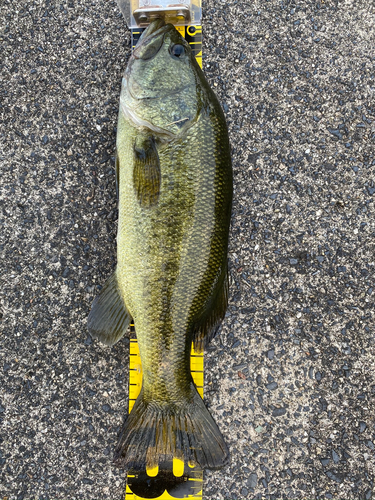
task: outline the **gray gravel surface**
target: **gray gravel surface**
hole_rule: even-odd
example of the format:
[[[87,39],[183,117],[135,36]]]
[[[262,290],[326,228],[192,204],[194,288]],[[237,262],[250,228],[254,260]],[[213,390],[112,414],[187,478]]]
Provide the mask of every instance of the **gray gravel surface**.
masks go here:
[[[204,69],[226,112],[233,150],[235,186],[230,252],[231,289],[229,310],[220,335],[213,341],[206,355],[205,400],[231,447],[231,465],[222,471],[205,473],[205,499],[312,498],[369,500],[373,495],[375,468],[374,365],[375,31],[375,11],[372,0],[204,1]],[[124,494],[124,472],[114,468],[110,460],[127,407],[128,342],[124,340],[111,349],[91,340],[85,326],[91,302],[116,265],[116,207],[114,165],[115,132],[121,78],[129,53],[129,33],[114,1],[90,0],[55,2],[48,0],[2,0],[0,7],[0,97],[1,115],[0,138],[0,280],[1,320],[0,349],[0,497],[9,500],[97,499],[120,500]]]

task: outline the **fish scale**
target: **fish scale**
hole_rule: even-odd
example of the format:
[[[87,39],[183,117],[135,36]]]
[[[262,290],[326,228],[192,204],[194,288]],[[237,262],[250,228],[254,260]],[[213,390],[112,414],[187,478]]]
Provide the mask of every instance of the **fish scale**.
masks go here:
[[[158,149],[162,175],[161,192],[158,205],[151,212],[141,207],[133,190],[132,167],[133,160],[132,147],[137,130],[120,114],[118,153],[126,168],[120,171],[120,193],[118,247],[118,279],[124,294],[124,299],[135,322],[144,373],[143,386],[156,396],[164,385],[159,383],[163,378],[160,355],[165,348],[170,336],[175,337],[165,355],[168,361],[168,372],[176,363],[185,367],[178,375],[180,379],[178,392],[183,386],[185,392],[190,393],[190,374],[188,366],[192,336],[186,334],[194,316],[198,313],[208,294],[207,289],[214,280],[218,268],[226,263],[226,247],[225,242],[228,223],[228,212],[219,217],[215,217],[215,203],[221,208],[230,184],[230,175],[225,169],[217,170],[217,161],[226,162],[228,158],[215,158],[215,142],[224,140],[225,129],[219,120],[206,116],[190,129],[187,136]],[[174,291],[169,303],[173,303],[175,314],[167,314],[164,307],[165,318],[160,322],[163,292],[166,285]],[[177,382],[170,376],[171,391]],[[122,151],[126,151],[125,156],[121,156]],[[212,266],[208,267],[208,262],[212,262]],[[173,217],[172,225],[168,222]]]

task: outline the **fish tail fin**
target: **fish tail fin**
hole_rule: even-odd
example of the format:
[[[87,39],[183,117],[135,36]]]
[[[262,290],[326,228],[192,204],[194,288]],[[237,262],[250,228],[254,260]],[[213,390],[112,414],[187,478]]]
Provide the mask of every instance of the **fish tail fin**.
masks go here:
[[[141,392],[121,432],[119,441],[115,451],[114,462],[118,467],[127,469],[142,470],[154,467],[161,463],[174,457],[194,464],[198,464],[201,468],[218,469],[226,465],[229,460],[229,450],[216,424],[204,404],[196,389],[192,401],[185,401],[181,404],[164,404],[145,401]]]

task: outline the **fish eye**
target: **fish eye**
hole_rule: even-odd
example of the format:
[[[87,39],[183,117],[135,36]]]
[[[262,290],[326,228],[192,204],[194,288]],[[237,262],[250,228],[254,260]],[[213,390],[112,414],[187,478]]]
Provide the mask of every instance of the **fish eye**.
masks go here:
[[[183,45],[179,44],[174,44],[170,49],[170,54],[174,57],[179,58],[185,55],[185,49]]]

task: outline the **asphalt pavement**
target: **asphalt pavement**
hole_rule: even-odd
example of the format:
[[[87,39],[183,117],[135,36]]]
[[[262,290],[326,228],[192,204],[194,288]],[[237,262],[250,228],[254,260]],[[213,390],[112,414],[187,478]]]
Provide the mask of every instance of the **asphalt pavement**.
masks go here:
[[[205,474],[204,498],[208,500],[281,499],[318,499],[367,500],[374,498],[375,462],[375,338],[374,333],[375,262],[375,7],[371,0],[204,1],[204,70],[224,109],[231,139],[235,186],[229,258],[231,281],[229,308],[219,336],[212,341],[205,358],[205,400],[231,448],[231,463],[226,469]],[[114,165],[116,126],[121,79],[130,51],[130,36],[115,1],[97,0],[2,0],[0,7],[0,317],[0,498],[6,500],[119,500],[124,497],[125,473],[112,465],[113,450],[127,410],[128,339],[110,348],[90,339],[85,325],[92,301],[116,265],[117,212]]]

